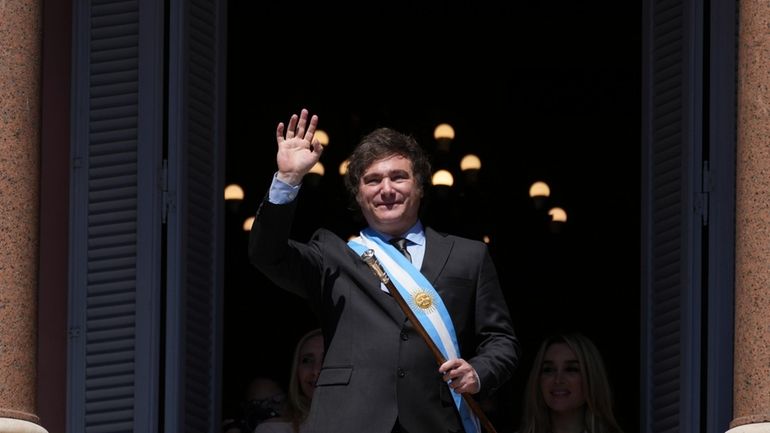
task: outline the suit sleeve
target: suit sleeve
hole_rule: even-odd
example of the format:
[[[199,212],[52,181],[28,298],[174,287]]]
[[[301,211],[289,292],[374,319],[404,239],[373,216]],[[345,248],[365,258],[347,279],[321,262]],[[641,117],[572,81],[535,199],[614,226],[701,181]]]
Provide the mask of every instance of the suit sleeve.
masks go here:
[[[509,311],[501,289],[495,266],[485,246],[477,282],[475,319],[476,351],[476,356],[469,360],[479,376],[481,383],[480,397],[485,397],[493,393],[511,377],[519,362],[520,352],[520,344],[514,333]]]
[[[318,233],[310,243],[304,244],[289,239],[290,230],[296,206],[296,201],[286,204],[274,204],[264,200],[258,209],[250,235],[249,246],[249,256],[252,264],[278,286],[313,302],[320,299],[323,256],[320,250],[320,242],[317,241]]]

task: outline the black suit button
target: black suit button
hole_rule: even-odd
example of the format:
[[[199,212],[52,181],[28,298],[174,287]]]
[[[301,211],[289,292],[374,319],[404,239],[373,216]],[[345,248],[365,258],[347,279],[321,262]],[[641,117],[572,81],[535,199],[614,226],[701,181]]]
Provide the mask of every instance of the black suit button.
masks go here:
[[[400,336],[400,337],[403,341],[407,341],[409,338],[408,334],[404,331],[401,331]]]
[[[402,378],[406,376],[406,371],[401,368],[398,368],[397,373],[399,378]]]

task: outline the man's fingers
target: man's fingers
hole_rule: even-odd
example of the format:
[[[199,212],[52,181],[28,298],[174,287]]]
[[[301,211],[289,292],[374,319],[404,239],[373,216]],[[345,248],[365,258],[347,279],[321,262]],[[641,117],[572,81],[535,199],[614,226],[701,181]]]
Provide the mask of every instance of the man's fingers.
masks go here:
[[[313,115],[310,120],[310,122],[304,137],[307,140],[313,142],[314,146],[316,142],[313,140],[315,132],[317,127],[318,121],[318,117],[315,115]]]
[[[308,112],[306,109],[302,109],[301,112],[298,123],[296,133],[295,135],[299,137],[304,138],[305,134],[305,130],[307,121]]]
[[[308,120],[309,113],[307,109],[302,109],[300,115],[293,114],[290,119],[286,127],[283,123],[279,123],[276,134],[279,142],[297,137],[301,139],[306,140],[311,143],[311,149],[315,147],[314,135],[318,124],[318,116],[314,115]]]
[[[312,143],[311,144],[311,151],[318,153],[319,157],[319,159],[324,149],[324,147],[317,139],[313,139]]]
[[[298,120],[298,116],[295,114],[291,116],[286,133],[286,139],[290,139],[294,137],[295,135],[295,130],[297,126]]]
[[[458,393],[474,393],[478,392],[478,384],[475,371],[469,363],[459,358],[448,361],[441,366],[439,371],[442,375],[442,379],[448,383],[452,390]]]
[[[284,126],[283,122],[280,122],[277,127],[276,132],[276,138],[278,143],[280,144],[284,139]]]

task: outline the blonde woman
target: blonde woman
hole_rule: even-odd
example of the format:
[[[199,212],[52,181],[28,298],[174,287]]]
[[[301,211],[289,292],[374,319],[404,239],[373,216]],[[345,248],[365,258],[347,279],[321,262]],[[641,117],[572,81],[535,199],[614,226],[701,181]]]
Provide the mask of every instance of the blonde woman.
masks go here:
[[[304,422],[309,412],[319,373],[322,365],[324,353],[324,343],[322,334],[320,329],[314,329],[303,336],[298,342],[294,353],[289,383],[287,407],[286,413],[279,418],[271,419],[257,426],[253,433],[304,433]]]
[[[519,433],[622,433],[622,429],[618,426],[613,413],[610,386],[600,353],[590,339],[578,333],[554,335],[541,344],[532,367],[526,389],[525,401],[522,424]]]

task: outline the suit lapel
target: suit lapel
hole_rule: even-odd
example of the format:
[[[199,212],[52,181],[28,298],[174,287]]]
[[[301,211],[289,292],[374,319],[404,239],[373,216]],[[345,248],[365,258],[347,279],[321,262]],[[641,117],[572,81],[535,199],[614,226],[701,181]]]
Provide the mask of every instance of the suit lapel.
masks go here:
[[[438,233],[430,228],[426,228],[426,248],[422,266],[420,271],[431,283],[435,287],[436,280],[443,270],[450,254],[454,242],[450,239]]]

